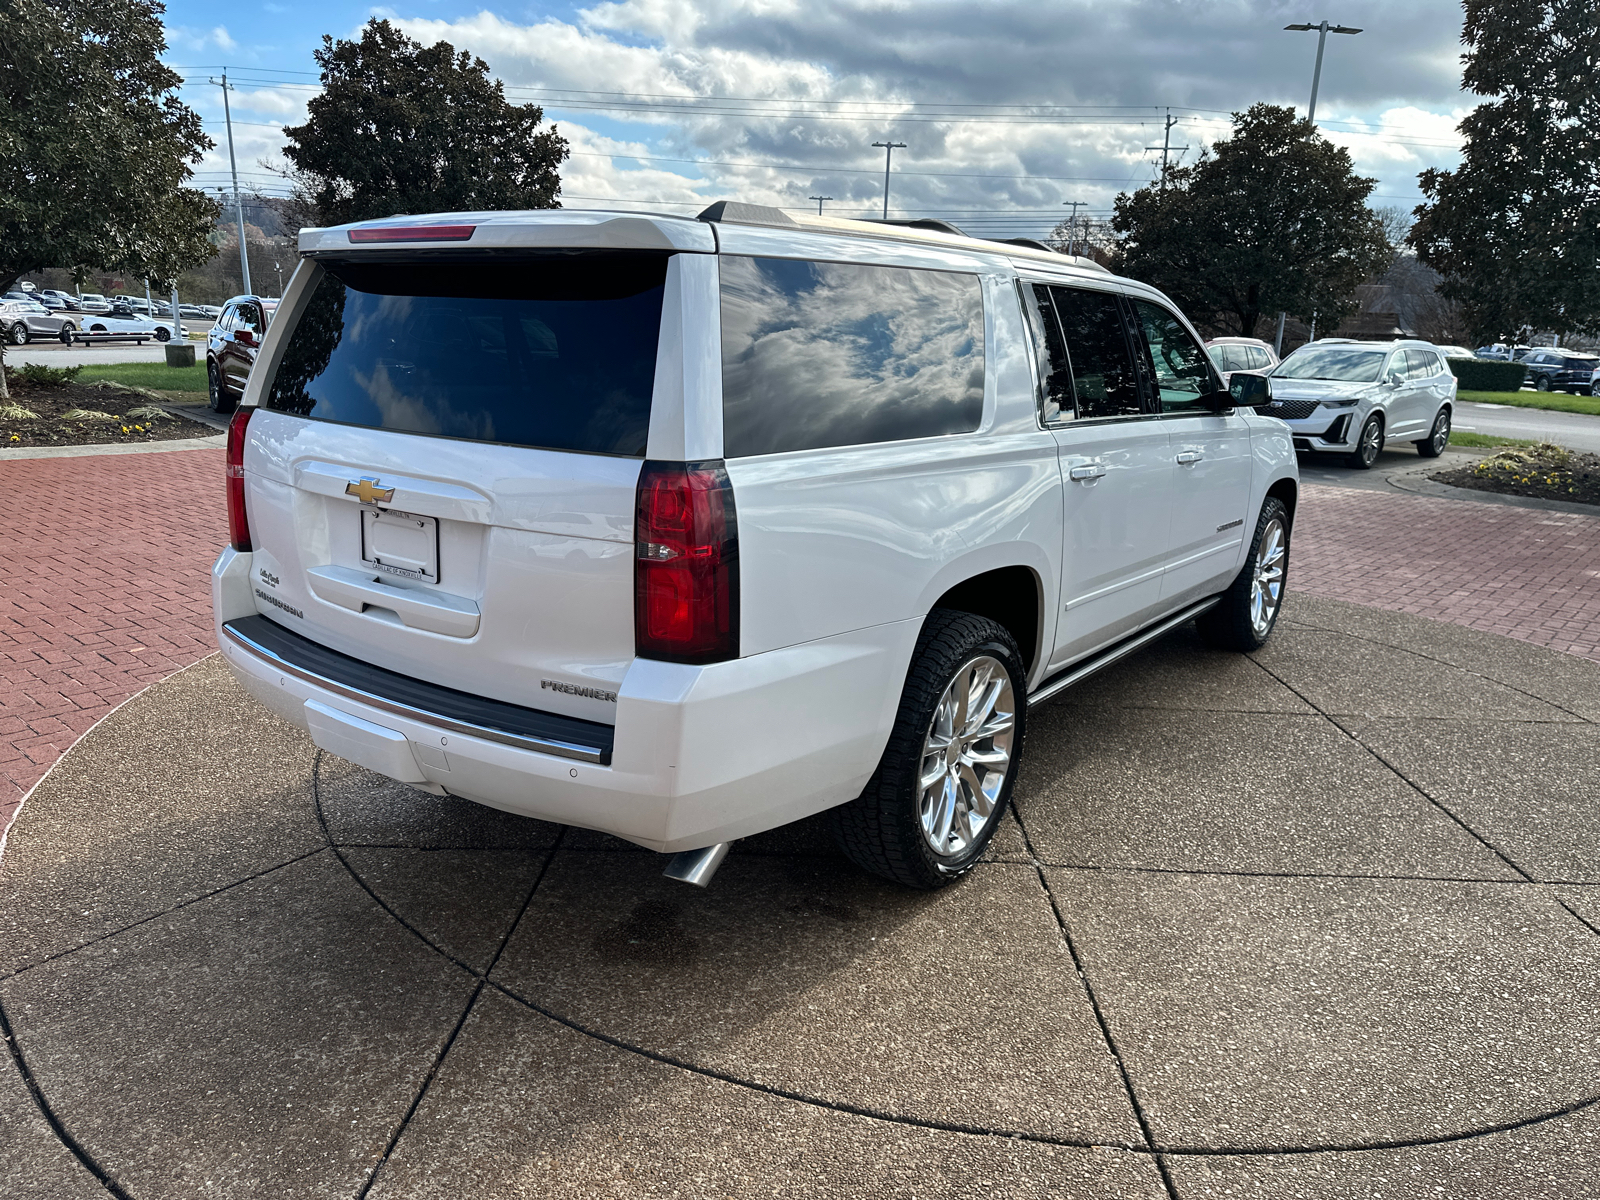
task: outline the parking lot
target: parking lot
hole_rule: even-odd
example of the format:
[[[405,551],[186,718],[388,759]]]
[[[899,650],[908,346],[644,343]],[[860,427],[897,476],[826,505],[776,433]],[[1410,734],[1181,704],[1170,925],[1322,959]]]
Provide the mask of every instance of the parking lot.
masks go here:
[[[1591,1195],[1600,898],[1594,806],[1600,697],[1600,582],[1583,569],[1600,547],[1600,517],[1308,480],[1285,623],[1265,650],[1246,658],[1215,654],[1183,631],[1036,712],[1013,818],[970,880],[936,895],[904,892],[850,870],[812,822],[744,842],[705,893],[661,880],[661,858],[611,840],[419,794],[329,758],[245,698],[213,655],[205,613],[179,606],[221,535],[217,513],[193,500],[221,470],[219,450],[0,462],[18,503],[11,517],[114,546],[89,586],[65,553],[25,596],[10,592],[4,651],[25,687],[0,698],[4,719],[63,731],[25,737],[38,773],[74,746],[29,797],[7,838],[0,878],[0,995],[12,1060],[0,1078],[0,1193],[35,1196],[374,1195],[1414,1196]],[[94,504],[88,481],[123,486],[123,506]],[[10,544],[41,544],[18,525]]]

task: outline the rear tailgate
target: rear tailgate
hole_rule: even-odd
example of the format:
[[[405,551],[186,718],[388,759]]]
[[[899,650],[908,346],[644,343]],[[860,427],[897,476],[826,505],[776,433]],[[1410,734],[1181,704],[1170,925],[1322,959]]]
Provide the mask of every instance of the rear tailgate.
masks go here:
[[[615,721],[615,693],[633,657],[633,533],[635,490],[645,449],[667,261],[665,253],[589,252],[468,260],[395,256],[324,262],[282,321],[286,340],[250,425],[243,467],[254,550],[252,589],[259,613],[333,650],[400,674],[467,693],[609,724]]]

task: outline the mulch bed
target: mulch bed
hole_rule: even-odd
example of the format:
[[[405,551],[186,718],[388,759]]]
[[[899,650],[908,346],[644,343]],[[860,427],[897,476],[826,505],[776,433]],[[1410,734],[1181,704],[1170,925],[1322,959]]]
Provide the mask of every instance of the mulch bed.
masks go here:
[[[39,385],[12,374],[8,380],[10,400],[0,399],[0,448],[15,447],[148,442],[214,436],[219,430],[161,411],[152,397],[117,387],[72,382],[58,385]],[[93,416],[63,421],[64,414],[75,412],[103,414],[113,420]],[[34,414],[31,418],[15,414],[12,407]]]
[[[1573,451],[1552,444],[1526,448],[1507,448],[1472,465],[1434,473],[1429,478],[1448,485],[1503,494],[1550,500],[1559,500],[1600,506],[1600,455]]]

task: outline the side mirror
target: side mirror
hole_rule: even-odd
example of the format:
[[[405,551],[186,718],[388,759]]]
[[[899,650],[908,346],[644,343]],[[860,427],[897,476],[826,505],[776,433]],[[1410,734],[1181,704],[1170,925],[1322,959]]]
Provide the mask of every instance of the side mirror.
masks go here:
[[[1228,394],[1233,407],[1255,407],[1268,403],[1272,397],[1270,380],[1266,376],[1244,372],[1235,372],[1231,375]]]
[[[253,332],[249,329],[241,328],[235,332],[236,341],[242,345],[253,345],[255,340]]]

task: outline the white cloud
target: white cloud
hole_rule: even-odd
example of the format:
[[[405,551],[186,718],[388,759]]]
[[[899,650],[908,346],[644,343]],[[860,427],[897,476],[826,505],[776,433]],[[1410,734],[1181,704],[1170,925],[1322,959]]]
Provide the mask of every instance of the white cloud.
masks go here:
[[[229,34],[225,26],[218,25],[209,30],[198,30],[182,26],[169,26],[166,31],[169,44],[177,48],[192,50],[202,50],[213,48],[231,52],[239,49],[238,44]]]

